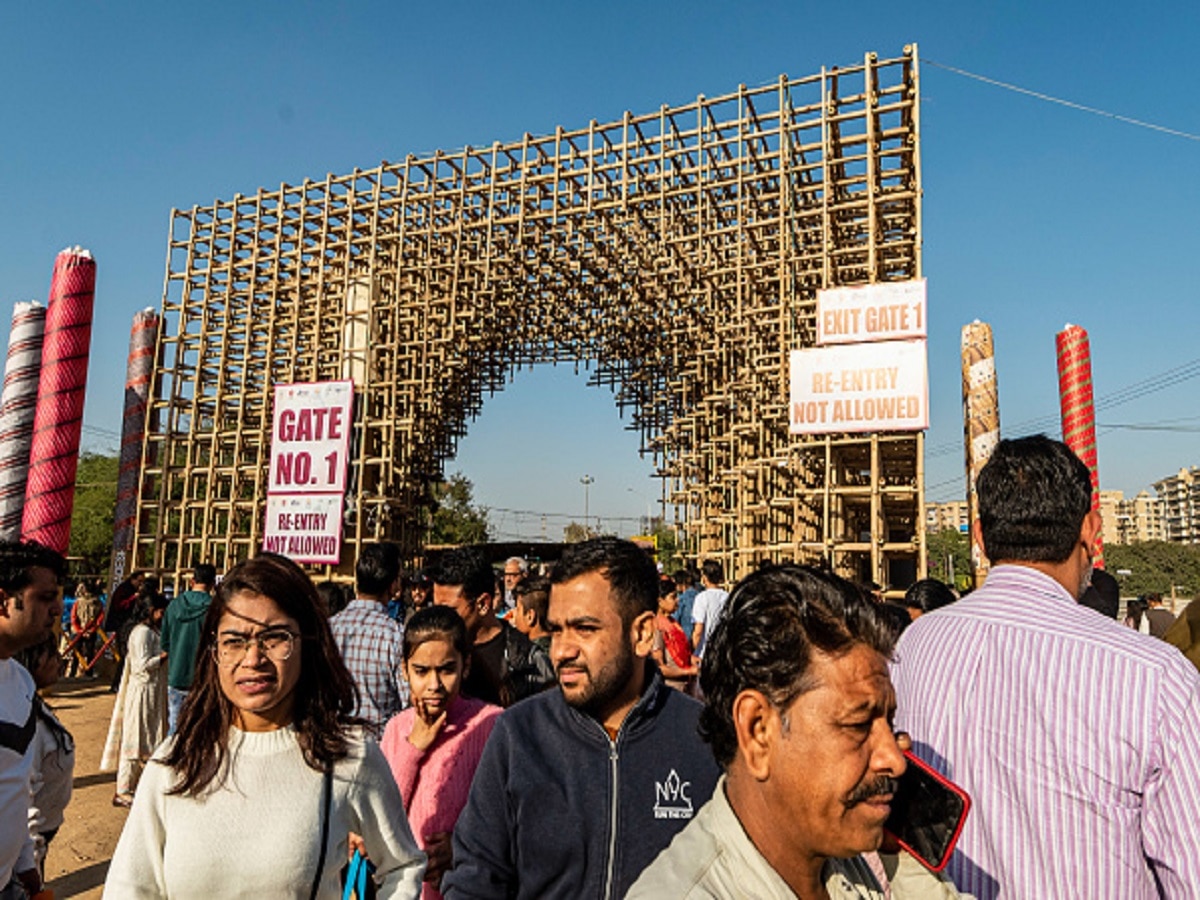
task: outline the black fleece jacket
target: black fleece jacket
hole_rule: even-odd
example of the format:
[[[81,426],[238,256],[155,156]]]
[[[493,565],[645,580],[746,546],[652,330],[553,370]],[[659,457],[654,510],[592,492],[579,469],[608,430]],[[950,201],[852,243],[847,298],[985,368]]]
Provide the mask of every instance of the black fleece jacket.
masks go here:
[[[453,867],[440,886],[447,900],[528,898],[532,900],[620,900],[641,873],[711,796],[720,773],[709,747],[697,735],[700,703],[665,685],[655,666],[647,662],[648,685],[612,742],[599,722],[567,704],[557,688],[520,702],[500,716],[488,741],[453,836]]]

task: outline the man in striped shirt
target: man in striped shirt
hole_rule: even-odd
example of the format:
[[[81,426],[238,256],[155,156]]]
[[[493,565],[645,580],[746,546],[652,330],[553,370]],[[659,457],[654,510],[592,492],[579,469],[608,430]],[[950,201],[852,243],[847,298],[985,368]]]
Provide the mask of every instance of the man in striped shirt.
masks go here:
[[[1001,443],[978,477],[981,539],[993,566],[985,586],[952,606],[920,618],[903,634],[894,656],[892,674],[898,701],[897,726],[912,735],[917,753],[971,793],[973,808],[947,873],[956,884],[983,900],[1075,897],[1132,899],[1200,897],[1200,751],[1195,724],[1200,721],[1200,674],[1174,649],[1076,603],[1088,583],[1101,516],[1092,510],[1089,470],[1064,444],[1039,436]]]

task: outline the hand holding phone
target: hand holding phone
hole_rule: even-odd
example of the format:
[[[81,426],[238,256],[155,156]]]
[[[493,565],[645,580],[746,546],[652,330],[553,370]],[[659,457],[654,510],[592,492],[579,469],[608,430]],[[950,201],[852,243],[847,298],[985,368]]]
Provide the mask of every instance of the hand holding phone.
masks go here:
[[[891,811],[884,828],[895,837],[900,845],[931,871],[940,872],[948,863],[969,811],[971,802],[967,793],[909,751],[905,751],[907,766],[891,804]]]

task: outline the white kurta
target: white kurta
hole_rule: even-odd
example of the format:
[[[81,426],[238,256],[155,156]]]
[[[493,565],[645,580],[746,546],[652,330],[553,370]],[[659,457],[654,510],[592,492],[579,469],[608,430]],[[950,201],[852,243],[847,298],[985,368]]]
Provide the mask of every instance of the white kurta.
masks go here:
[[[100,767],[101,771],[118,770],[118,793],[132,792],[135,787],[140,768],[164,739],[167,731],[166,674],[161,655],[161,643],[158,633],[145,624],[140,624],[131,631],[120,690],[114,709]]]

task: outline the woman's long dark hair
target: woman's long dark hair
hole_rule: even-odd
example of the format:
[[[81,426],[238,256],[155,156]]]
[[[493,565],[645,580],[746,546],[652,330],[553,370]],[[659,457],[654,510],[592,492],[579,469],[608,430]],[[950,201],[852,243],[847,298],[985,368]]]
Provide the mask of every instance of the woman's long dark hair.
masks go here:
[[[316,771],[325,771],[349,753],[348,729],[357,722],[352,716],[357,704],[357,690],[335,643],[317,591],[309,577],[296,564],[282,556],[265,553],[233,567],[220,584],[209,607],[197,655],[195,681],[180,714],[175,742],[164,761],[175,770],[179,778],[170,793],[197,796],[224,773],[233,708],[221,689],[213,650],[218,626],[232,597],[242,593],[266,597],[299,623],[301,670],[294,697],[294,725],[305,762]]]

